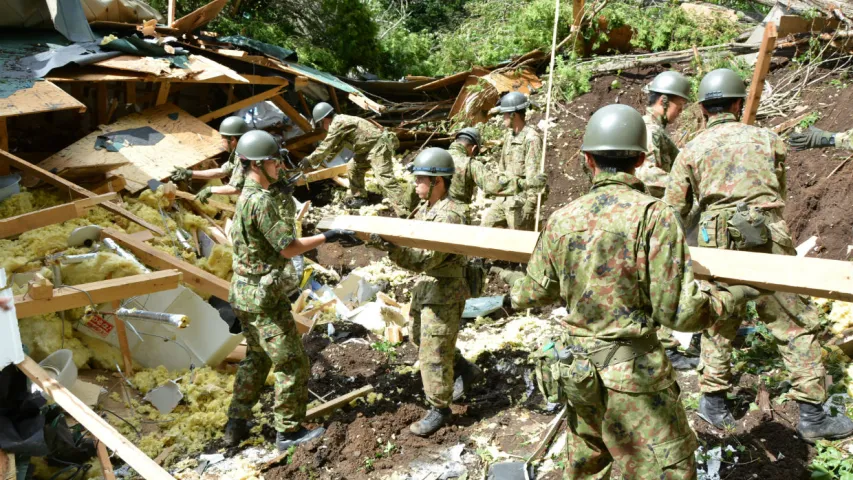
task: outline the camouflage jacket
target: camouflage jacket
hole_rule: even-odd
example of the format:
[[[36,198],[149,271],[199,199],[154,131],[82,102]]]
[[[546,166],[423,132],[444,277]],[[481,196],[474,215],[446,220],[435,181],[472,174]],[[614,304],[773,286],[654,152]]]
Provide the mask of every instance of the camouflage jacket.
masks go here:
[[[641,180],[650,194],[657,198],[663,197],[667,182],[669,173],[678,154],[679,150],[667,133],[663,119],[654,113],[650,106],[643,118],[647,128],[648,152],[644,164],[637,168],[635,176]]]
[[[243,169],[241,162],[236,155],[236,152],[231,152],[228,160],[221,167],[224,172],[231,177],[227,185],[237,188],[238,190],[242,190],[245,180]]]
[[[452,178],[449,195],[453,200],[465,204],[470,204],[473,198],[475,188],[479,186],[487,195],[500,196],[511,196],[524,191],[525,179],[509,177],[504,173],[491,170],[481,162],[469,157],[465,148],[461,143],[453,142],[448,150],[454,160],[455,172]]]
[[[530,125],[526,125],[518,134],[514,134],[512,130],[508,131],[503,140],[503,146],[497,169],[512,178],[533,178],[539,171],[538,167],[541,160],[542,139],[538,132]],[[526,201],[536,201],[536,194],[531,192],[520,193]]]
[[[734,209],[739,202],[766,210],[783,209],[786,196],[786,178],[785,163],[787,151],[786,146],[780,137],[768,130],[738,122],[733,114],[726,113],[710,116],[706,130],[698,135],[681,150],[670,173],[670,179],[663,200],[671,206],[685,219],[692,207],[694,195],[698,198],[700,211]]]
[[[853,130],[849,130],[845,132],[837,133],[835,137],[835,148],[840,149],[849,150],[853,150]]]
[[[717,319],[730,314],[734,306],[731,294],[708,283],[695,280],[686,240],[673,211],[661,201],[644,193],[642,182],[628,173],[601,173],[595,177],[591,192],[552,214],[537,244],[524,277],[514,283],[511,292],[513,306],[518,309],[547,304],[562,300],[569,314],[564,319],[568,332],[578,344],[589,350],[605,345],[607,341],[645,337],[662,325],[680,331],[698,331],[708,327]],[[604,368],[599,372],[606,387],[625,392],[649,392],[667,388],[675,379],[662,347],[636,359]]]
[[[280,196],[264,189],[253,179],[247,178],[237,204],[230,235],[233,246],[233,261],[232,266],[234,273],[231,283],[229,301],[234,309],[250,312],[261,312],[258,302],[260,291],[258,284],[261,277],[275,270],[280,272],[286,277],[293,274],[294,270],[289,259],[285,258],[279,253],[294,240],[295,235],[293,218],[282,218],[284,210]],[[291,284],[295,279],[289,278]]]
[[[333,119],[325,138],[312,154],[306,158],[315,168],[327,160],[333,158],[345,148],[351,149],[356,156],[363,155],[369,152],[385,132],[382,128],[378,127],[369,121],[360,117],[338,114]]]
[[[412,292],[412,305],[464,303],[470,296],[468,285],[465,277],[466,257],[460,255],[415,248],[399,247],[390,251],[389,258],[401,267],[421,274]],[[426,204],[422,205],[416,219],[424,221],[457,224],[467,224],[466,207],[446,196],[430,208]]]

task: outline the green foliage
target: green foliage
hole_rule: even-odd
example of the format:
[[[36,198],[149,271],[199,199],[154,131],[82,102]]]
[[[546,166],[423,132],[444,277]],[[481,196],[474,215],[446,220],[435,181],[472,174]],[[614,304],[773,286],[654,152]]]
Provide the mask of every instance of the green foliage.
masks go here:
[[[755,330],[747,335],[745,342],[745,348],[735,349],[733,352],[733,359],[736,371],[759,375],[775,369],[783,369],[782,361],[775,344],[774,338],[764,323],[759,322],[755,326]]]
[[[375,350],[385,354],[392,362],[395,360],[397,355],[396,348],[393,343],[383,340],[379,342],[375,342],[371,344],[371,348]]]
[[[800,128],[806,129],[810,127],[815,124],[820,117],[820,112],[814,110],[801,120],[798,124]]]
[[[821,440],[816,443],[817,454],[809,467],[811,474],[811,479],[820,480],[831,480],[835,479],[844,480],[853,480],[853,458],[846,452],[837,447],[833,443],[823,440]]]
[[[571,60],[559,57],[555,59],[554,80],[554,89],[558,96],[562,97],[563,101],[568,102],[580,95],[589,92],[591,88],[591,72],[589,68],[585,68],[580,66]]]

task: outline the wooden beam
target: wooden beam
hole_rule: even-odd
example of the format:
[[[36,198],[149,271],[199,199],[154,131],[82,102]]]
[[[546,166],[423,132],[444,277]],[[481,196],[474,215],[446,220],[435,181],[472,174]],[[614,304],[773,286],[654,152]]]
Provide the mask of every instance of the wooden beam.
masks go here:
[[[147,480],[174,480],[172,476],[135,446],[67,389],[59,383],[31,358],[27,356],[17,367],[54,400],[63,409],[104,444],[111,449],[141,476]]]
[[[155,269],[176,269],[183,273],[183,282],[200,291],[227,301],[229,295],[230,283],[204,270],[142,242],[135,240],[127,234],[111,229],[104,229],[101,234],[101,238],[111,238],[136,256],[143,263]]]
[[[127,334],[125,322],[117,316],[114,315],[113,318],[116,329],[116,334],[122,359],[125,375],[129,377],[133,375],[133,362],[130,350]],[[117,311],[121,306],[121,301],[113,301],[111,304],[113,311]]]
[[[171,82],[165,81],[160,84],[157,96],[155,103],[155,106],[163,105],[168,101],[168,97],[170,93]]]
[[[15,296],[15,304],[18,319],[87,306],[93,303],[98,304],[177,288],[182,276],[176,269],[155,272],[111,279],[102,281],[54,289],[53,297],[49,299],[36,300],[30,299],[23,295]]]
[[[464,82],[470,74],[470,71],[464,71],[438,79],[433,81],[413,88],[414,91],[428,91]]]
[[[97,94],[96,97],[96,103],[97,119],[98,125],[103,125],[108,123],[107,112],[107,100],[108,92],[106,83],[98,83],[96,89]]]
[[[743,123],[751,125],[755,122],[764,86],[764,82],[769,70],[773,50],[775,49],[777,35],[776,24],[769,21],[765,27],[764,35],[757,58],[742,121]]]
[[[282,87],[274,87],[264,92],[231,104],[219,109],[201,116],[197,118],[204,122],[208,122],[214,119],[219,118],[246,107],[250,106],[279,94]]]
[[[721,281],[732,284],[745,284],[764,289],[853,302],[853,263],[842,261],[694,247],[689,250],[696,278]],[[337,228],[353,230],[364,239],[374,232],[388,241],[399,245],[513,262],[526,263],[533,251],[539,234],[532,232],[381,217],[338,216],[322,219],[317,226],[322,230]]]
[[[271,98],[271,101],[287,115],[295,125],[299,127],[302,131],[307,133],[313,130],[311,123],[307,120],[291,105],[280,95]]]
[[[335,88],[331,86],[327,86],[328,91],[332,101],[332,105],[334,106],[336,114],[337,113],[342,113],[342,112],[336,92]]]
[[[235,206],[231,204],[225,203],[210,199],[208,199],[208,205],[217,209],[232,213],[235,213]],[[177,198],[193,202],[195,197],[194,195],[183,191],[177,190],[175,193],[176,198]]]
[[[306,117],[310,117],[312,114],[311,110],[308,106],[308,105],[304,96],[301,92],[297,91],[296,94],[299,100],[304,112],[306,116]]]
[[[326,136],[327,132],[320,130],[315,130],[317,131],[309,132],[304,134],[290,139],[285,142],[285,147],[291,150],[296,150],[301,148],[323,140]]]
[[[81,217],[91,208],[106,201],[115,199],[118,195],[114,193],[106,194],[51,207],[45,209],[0,220],[0,238],[8,238],[28,231]]]
[[[101,467],[104,480],[116,480],[115,476],[106,446],[103,442],[97,441],[97,456]]]
[[[310,420],[317,417],[325,415],[348,404],[356,399],[367,395],[375,389],[371,384],[354,391],[336,398],[319,406],[309,409],[306,413],[305,419]]]
[[[0,117],[0,150],[9,151],[9,139],[7,127],[7,121],[6,117]],[[0,176],[10,175],[10,167],[8,162],[1,158],[0,159]]]
[[[348,170],[348,165],[346,164],[336,166],[309,172],[297,181],[297,185],[303,185],[321,180],[328,179],[346,174]]]
[[[62,190],[66,189],[75,195],[89,198],[96,196],[96,194],[71,182],[26,161],[12,154],[5,150],[0,149],[0,164],[4,160],[17,169],[28,173]],[[160,236],[166,235],[163,230],[121,207],[110,202],[106,202],[100,206],[115,214],[122,216]]]
[[[118,192],[124,189],[127,185],[126,180],[123,176],[113,174],[108,176],[106,180],[96,185],[91,191],[96,194],[102,194],[112,192]]]
[[[176,0],[168,0],[167,15],[167,27],[172,28],[175,21],[176,15]]]
[[[136,81],[129,81],[125,83],[126,95],[126,104],[136,104],[137,100],[136,91]]]

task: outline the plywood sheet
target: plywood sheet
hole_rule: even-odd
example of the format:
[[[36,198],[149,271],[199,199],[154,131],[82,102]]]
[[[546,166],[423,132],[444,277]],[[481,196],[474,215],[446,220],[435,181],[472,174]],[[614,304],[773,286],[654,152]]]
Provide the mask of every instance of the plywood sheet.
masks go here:
[[[130,192],[135,193],[145,188],[148,179],[164,180],[175,166],[192,167],[209,158],[224,152],[220,136],[217,131],[179,108],[173,104],[168,103],[163,105],[121,118],[115,123],[99,127],[100,131],[94,132],[43,161],[38,165],[47,170],[55,169],[60,172],[76,168],[82,168],[115,163],[115,156],[122,156],[130,163],[113,170],[113,173],[123,176],[127,181],[127,188]],[[95,149],[95,142],[99,135],[142,127],[151,127],[165,137],[154,145],[132,145],[123,147],[117,152]]]
[[[57,86],[48,81],[36,81],[31,88],[19,90],[9,97],[0,99],[0,117],[5,117],[70,109],[77,109],[81,112],[86,110],[86,106]]]

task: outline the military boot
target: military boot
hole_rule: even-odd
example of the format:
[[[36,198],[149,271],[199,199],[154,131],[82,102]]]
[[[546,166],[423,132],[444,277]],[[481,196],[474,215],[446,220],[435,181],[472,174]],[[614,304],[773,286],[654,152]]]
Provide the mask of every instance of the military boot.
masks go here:
[[[715,427],[719,429],[733,428],[735,425],[735,421],[725,402],[726,398],[725,391],[711,394],[705,394],[700,398],[698,413],[699,417],[706,421]]]
[[[822,405],[803,402],[798,402],[800,409],[800,417],[798,425],[798,430],[802,438],[808,442],[813,444],[815,439],[823,439],[834,440],[844,438],[853,434],[853,421],[844,414],[840,413],[834,416],[827,415],[822,406]]]
[[[699,360],[697,357],[691,357],[684,354],[676,348],[669,348],[665,350],[666,354],[675,370],[682,371],[693,370],[698,366]]]
[[[300,429],[294,432],[277,432],[276,437],[276,445],[279,452],[285,451],[291,447],[305,443],[317,438],[323,435],[325,431],[325,427],[319,427],[313,430],[309,430],[301,426]]]
[[[354,209],[358,208],[368,205],[367,198],[363,197],[349,197],[344,200],[344,205],[349,208],[353,208]]]
[[[452,416],[450,408],[445,408],[439,409],[432,407],[423,419],[410,425],[410,430],[413,434],[424,437],[428,436],[437,431],[439,428],[448,423]]]
[[[224,436],[223,438],[225,443],[229,447],[235,447],[241,442],[249,437],[250,429],[249,421],[245,419],[229,418],[226,424]]]
[[[482,380],[484,375],[481,369],[475,364],[469,361],[463,357],[459,356],[459,359],[454,366],[455,379],[452,400],[457,401],[469,392],[471,388]]]

